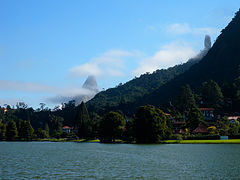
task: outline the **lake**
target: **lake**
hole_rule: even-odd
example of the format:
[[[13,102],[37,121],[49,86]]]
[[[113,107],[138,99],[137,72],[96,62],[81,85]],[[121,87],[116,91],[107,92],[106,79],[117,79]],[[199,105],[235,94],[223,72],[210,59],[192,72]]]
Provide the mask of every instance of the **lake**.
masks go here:
[[[46,179],[133,179],[240,179],[240,145],[236,144],[171,144],[149,145],[121,144],[80,143],[66,142],[0,142],[0,179],[31,179],[35,178]]]

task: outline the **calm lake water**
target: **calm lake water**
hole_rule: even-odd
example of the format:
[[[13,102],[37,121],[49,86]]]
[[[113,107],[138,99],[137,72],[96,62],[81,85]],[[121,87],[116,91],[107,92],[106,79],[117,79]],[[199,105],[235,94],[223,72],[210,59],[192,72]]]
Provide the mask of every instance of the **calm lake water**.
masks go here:
[[[0,142],[0,179],[31,179],[35,178],[46,179],[240,179],[240,145],[220,144],[215,145],[199,144],[186,145],[176,144],[150,145],[114,144],[86,143],[54,142]]]

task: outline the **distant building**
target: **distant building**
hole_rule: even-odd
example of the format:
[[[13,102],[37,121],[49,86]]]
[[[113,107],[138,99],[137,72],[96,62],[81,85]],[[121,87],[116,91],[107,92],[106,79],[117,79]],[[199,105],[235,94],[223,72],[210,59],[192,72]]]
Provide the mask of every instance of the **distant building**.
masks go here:
[[[228,119],[230,123],[234,124],[236,120],[240,119],[240,116],[228,116],[227,119],[227,121]]]
[[[170,121],[172,125],[172,130],[173,134],[180,134],[184,133],[183,129],[186,125],[186,121],[184,119],[180,119],[174,118],[170,115],[172,114],[165,113],[166,116]]]
[[[212,121],[214,118],[214,108],[199,108],[199,109],[202,113],[206,121]]]
[[[73,128],[68,126],[63,126],[62,128],[62,132],[65,133],[70,134],[73,130]]]

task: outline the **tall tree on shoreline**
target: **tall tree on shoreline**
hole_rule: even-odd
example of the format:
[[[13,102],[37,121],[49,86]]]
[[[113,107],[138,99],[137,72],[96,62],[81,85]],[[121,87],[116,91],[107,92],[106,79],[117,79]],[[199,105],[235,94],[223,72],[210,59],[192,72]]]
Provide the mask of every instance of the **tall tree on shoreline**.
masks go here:
[[[12,120],[10,120],[7,125],[6,134],[7,141],[8,140],[12,141],[10,140],[16,140],[17,136],[18,138],[18,133],[16,123]]]
[[[167,122],[166,124],[167,119],[163,111],[151,105],[146,105],[148,106],[141,106],[135,115],[133,123],[133,129],[136,142],[141,143],[153,143],[157,142],[162,139],[166,139],[170,137],[171,131],[167,126]]]
[[[112,112],[107,113],[104,117],[100,123],[100,141],[103,142],[115,142],[115,140],[121,136],[122,132],[123,128],[122,130],[124,124],[124,120],[122,115],[116,112],[110,111]]]
[[[84,102],[82,100],[82,103],[78,107],[77,114],[76,114],[74,122],[75,122],[75,127],[77,128],[78,132],[79,139],[80,138],[89,139],[91,134],[92,129],[91,127],[91,123],[87,108]]]

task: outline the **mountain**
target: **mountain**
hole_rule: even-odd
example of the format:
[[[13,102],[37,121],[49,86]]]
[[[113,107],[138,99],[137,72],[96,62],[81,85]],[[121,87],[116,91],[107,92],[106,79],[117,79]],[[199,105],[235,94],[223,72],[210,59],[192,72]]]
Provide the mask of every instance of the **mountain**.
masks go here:
[[[149,73],[144,74],[139,77],[132,80],[122,85],[116,86],[118,87],[108,89],[97,94],[94,98],[87,102],[87,104],[89,111],[93,111],[102,114],[110,110],[115,109],[121,109],[124,113],[128,113],[129,109],[132,109],[132,107],[128,107],[129,104],[133,104],[138,101],[145,96],[152,93],[159,88],[168,82],[172,80],[177,76],[185,72],[192,66],[200,61],[207,53],[211,46],[211,41],[210,36],[206,35],[204,42],[204,49],[196,56],[188,60],[188,62],[165,69],[157,70],[151,74]]]
[[[90,75],[89,77],[88,75],[88,77],[84,83],[82,87],[82,88],[87,89],[93,91],[97,93],[99,92],[97,82],[95,76]]]
[[[85,102],[91,99],[99,92],[97,82],[95,76],[90,75],[86,80],[82,86],[82,89],[86,92],[82,95],[79,95],[74,97],[73,100],[75,100],[76,104],[77,105],[78,105],[83,101]]]
[[[238,11],[235,16],[232,20],[221,33],[217,39],[212,47],[199,63],[197,63],[190,68],[185,72],[179,75],[153,92],[139,99],[130,106],[138,106],[143,104],[147,104],[160,105],[166,103],[170,101],[174,101],[178,95],[180,87],[186,84],[189,84],[193,90],[198,91],[202,83],[207,80],[211,79],[217,82],[221,86],[225,83],[232,83],[238,76],[239,78],[240,52],[240,11]]]

